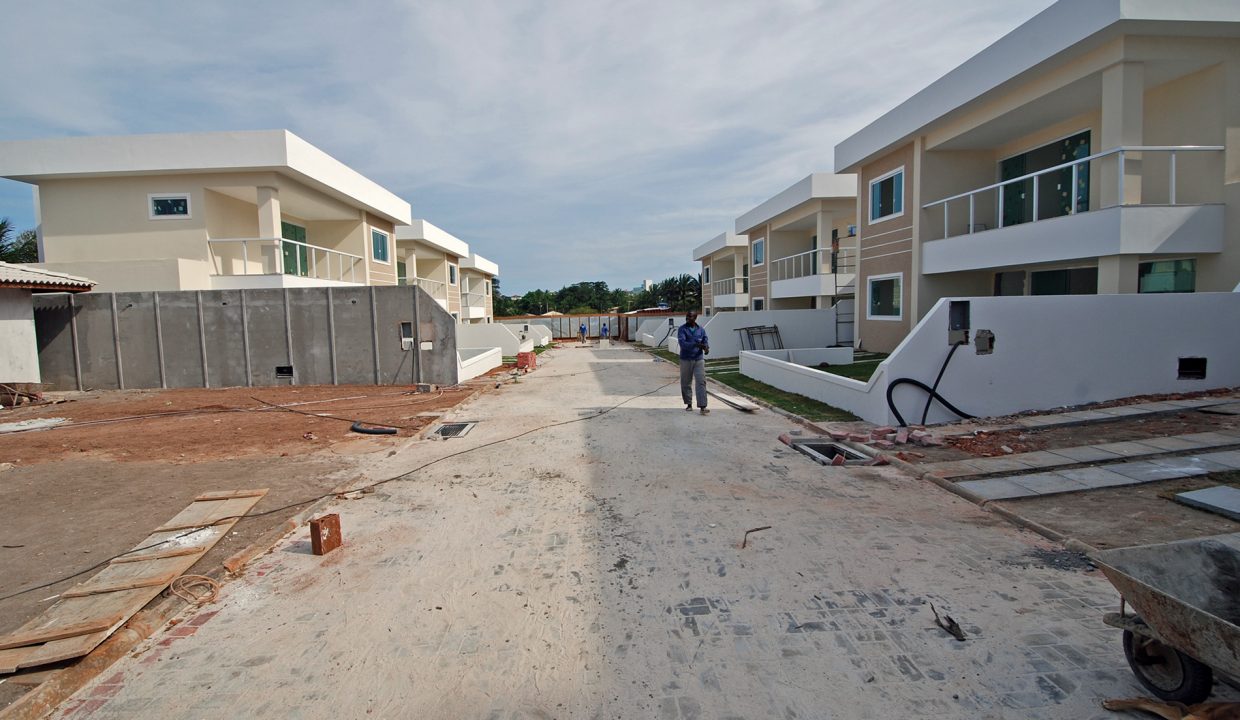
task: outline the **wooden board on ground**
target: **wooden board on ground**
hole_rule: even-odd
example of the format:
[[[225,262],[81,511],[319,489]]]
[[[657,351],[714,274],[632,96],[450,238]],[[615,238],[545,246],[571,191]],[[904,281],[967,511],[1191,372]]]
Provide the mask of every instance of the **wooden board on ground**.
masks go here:
[[[738,410],[745,412],[752,412],[758,409],[759,406],[745,399],[724,393],[709,388],[708,393],[728,405]]]
[[[201,496],[127,553],[115,559],[91,578],[62,594],[59,600],[40,615],[8,635],[0,638],[0,674],[83,656],[105,640],[227,534],[240,517],[246,514],[268,492],[263,489],[213,493]]]

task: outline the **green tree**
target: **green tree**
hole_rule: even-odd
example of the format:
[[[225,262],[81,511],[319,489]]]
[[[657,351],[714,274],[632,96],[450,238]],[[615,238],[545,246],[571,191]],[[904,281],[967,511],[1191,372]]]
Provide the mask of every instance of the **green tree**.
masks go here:
[[[0,219],[0,261],[14,263],[29,263],[38,262],[37,236],[33,228],[23,231],[14,235],[14,226],[8,217]]]

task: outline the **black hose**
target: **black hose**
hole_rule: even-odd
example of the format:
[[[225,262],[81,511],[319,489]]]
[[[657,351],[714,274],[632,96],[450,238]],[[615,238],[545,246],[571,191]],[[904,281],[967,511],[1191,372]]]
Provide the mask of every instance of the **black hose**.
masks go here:
[[[976,417],[957,408],[937,392],[937,388],[949,362],[960,344],[953,345],[941,368],[933,388],[920,381],[910,378],[898,378],[891,381],[887,387],[886,398],[888,406],[900,427],[908,427],[907,423],[896,407],[893,398],[893,392],[896,387],[906,384],[913,385],[928,392],[927,404],[922,419],[923,425],[928,414],[928,410],[931,402],[936,400],[951,412],[964,419],[971,419]]]
[[[392,427],[366,427],[359,421],[354,421],[351,426],[351,430],[358,433],[372,435],[393,435],[397,434],[397,429]]]

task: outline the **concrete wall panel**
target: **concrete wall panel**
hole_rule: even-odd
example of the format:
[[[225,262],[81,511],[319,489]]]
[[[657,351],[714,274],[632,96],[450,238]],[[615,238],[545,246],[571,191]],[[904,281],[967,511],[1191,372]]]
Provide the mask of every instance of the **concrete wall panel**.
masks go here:
[[[41,381],[46,389],[61,391],[78,389],[76,373],[73,359],[74,353],[70,320],[72,313],[68,294],[40,294],[33,297],[35,329]]]
[[[165,373],[168,387],[204,387],[204,381],[201,357],[202,353],[195,291],[182,292],[163,292],[159,293],[160,323],[163,338]]]
[[[201,293],[202,314],[209,382],[211,387],[238,387],[247,385],[245,354],[245,339],[243,333],[241,291],[212,291]]]
[[[295,359],[295,375],[297,384],[332,384],[331,362],[332,346],[329,328],[328,295],[324,288],[300,288],[287,290],[290,323]]]
[[[124,382],[127,388],[142,388],[161,387],[160,359],[156,334],[153,330],[155,319],[155,306],[153,293],[116,293],[116,300]]]

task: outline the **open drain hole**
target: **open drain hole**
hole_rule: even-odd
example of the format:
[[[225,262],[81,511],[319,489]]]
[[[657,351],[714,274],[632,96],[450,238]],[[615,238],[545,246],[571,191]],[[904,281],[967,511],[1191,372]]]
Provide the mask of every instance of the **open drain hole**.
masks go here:
[[[463,437],[478,423],[474,422],[462,422],[460,423],[445,423],[440,426],[432,433],[444,438],[454,438]]]
[[[841,462],[835,458],[843,458],[844,464],[857,464],[871,460],[870,458],[858,452],[833,442],[813,439],[811,440],[793,441],[792,447],[798,451],[823,465],[837,465]]]

